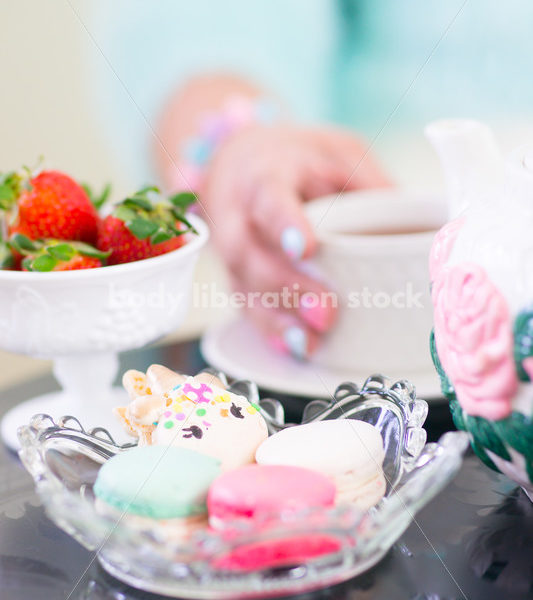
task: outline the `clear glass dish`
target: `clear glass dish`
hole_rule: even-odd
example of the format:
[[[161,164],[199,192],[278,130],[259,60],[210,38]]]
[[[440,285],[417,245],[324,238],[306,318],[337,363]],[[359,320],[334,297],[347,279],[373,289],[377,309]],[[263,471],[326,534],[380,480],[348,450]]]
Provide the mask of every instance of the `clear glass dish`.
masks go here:
[[[37,415],[19,430],[21,460],[34,479],[36,487],[52,520],[89,550],[96,551],[98,560],[109,573],[136,588],[169,596],[216,600],[264,597],[299,593],[335,584],[358,575],[379,561],[412,522],[415,514],[437,494],[458,473],[469,439],[464,432],[448,432],[436,443],[426,444],[426,433],[423,427],[428,408],[426,402],[416,397],[415,389],[407,380],[391,384],[384,376],[376,375],[368,378],[360,389],[355,383],[344,383],[338,387],[331,401],[316,400],[307,405],[302,422],[341,418],[361,419],[374,425],[381,431],[386,451],[384,470],[387,481],[387,493],[376,507],[363,514],[349,506],[284,518],[279,528],[260,533],[241,526],[237,535],[230,540],[211,532],[201,531],[186,544],[169,540],[164,530],[132,528],[125,520],[104,516],[96,510],[92,487],[101,464],[116,453],[126,451],[132,445],[118,446],[104,428],[86,431],[75,417],[64,417],[56,423],[47,415]],[[340,550],[307,562],[251,571],[227,571],[216,566],[220,558],[254,545],[306,533],[334,537],[340,543]],[[260,406],[271,433],[292,425],[284,423],[283,406],[276,400],[259,398],[257,387],[251,382],[239,381],[229,387]],[[224,380],[224,374],[211,371]]]

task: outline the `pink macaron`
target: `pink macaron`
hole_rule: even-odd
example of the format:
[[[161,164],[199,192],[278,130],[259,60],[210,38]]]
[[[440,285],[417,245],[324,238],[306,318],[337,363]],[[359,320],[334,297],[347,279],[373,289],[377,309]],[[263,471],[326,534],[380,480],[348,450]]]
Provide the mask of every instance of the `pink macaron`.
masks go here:
[[[326,554],[339,551],[342,545],[339,539],[329,533],[311,532],[321,517],[314,510],[307,515],[309,527],[293,529],[286,523],[300,513],[313,509],[327,509],[334,506],[336,491],[335,485],[326,477],[315,471],[303,467],[271,465],[248,465],[239,469],[227,472],[214,481],[209,491],[207,500],[210,526],[223,534],[230,543],[231,551],[217,557],[213,564],[214,569],[237,571],[248,571],[302,563]],[[238,523],[252,524],[252,537],[247,536],[245,544],[238,544]]]
[[[251,543],[242,544],[234,548],[227,553],[219,556],[211,563],[214,569],[226,571],[238,571],[245,572],[289,566],[293,567],[324,556],[328,554],[339,552],[342,547],[342,541],[333,535],[325,533],[310,533],[306,534],[295,534],[280,536]]]
[[[254,464],[230,471],[217,478],[210,487],[207,502],[210,526],[217,530],[224,529],[239,521],[254,521],[263,523],[314,508],[328,508],[334,505],[336,490],[335,485],[324,475],[306,468],[282,465],[260,465]]]

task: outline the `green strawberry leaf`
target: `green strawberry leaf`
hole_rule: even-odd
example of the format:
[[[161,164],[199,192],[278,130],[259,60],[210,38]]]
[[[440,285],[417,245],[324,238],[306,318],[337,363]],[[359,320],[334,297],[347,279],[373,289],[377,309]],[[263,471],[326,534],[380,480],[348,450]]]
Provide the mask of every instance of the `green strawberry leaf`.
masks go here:
[[[145,194],[152,192],[158,194],[160,194],[160,188],[154,185],[149,185],[151,186],[146,186],[137,191],[134,195],[134,197],[147,195]]]
[[[79,182],[80,186],[82,187],[89,198],[93,204],[94,206],[94,191],[91,186],[91,185],[85,182]]]
[[[185,217],[175,209],[173,209],[173,214],[176,219],[177,220],[187,226],[188,230],[180,230],[176,229],[176,232],[179,232],[180,235],[189,231],[196,234],[198,233],[197,231],[187,218]]]
[[[108,200],[110,196],[112,191],[112,187],[111,183],[108,182],[104,187],[98,198],[96,208],[98,209],[102,207]]]
[[[112,190],[112,187],[110,183],[106,184],[100,194],[96,194],[89,184],[83,182],[81,185],[87,194],[91,202],[98,211],[108,200]]]
[[[73,245],[76,251],[80,254],[85,256],[97,258],[101,260],[104,260],[111,254],[112,250],[106,251],[102,251],[94,247],[89,244],[82,242],[74,242]]]
[[[152,202],[145,197],[141,196],[134,195],[125,199],[124,205],[131,208],[140,208],[149,211],[153,210],[153,206]]]
[[[172,232],[172,237],[178,237],[185,234],[190,232],[190,230],[188,229],[179,229],[173,226],[170,228]]]
[[[56,258],[48,254],[42,254],[31,261],[29,266],[29,270],[34,271],[43,272],[47,272],[52,271],[58,262]]]
[[[9,240],[9,245],[16,251],[22,254],[25,254],[29,252],[35,252],[39,247],[36,243],[26,236],[19,233],[14,233]]]
[[[0,242],[0,270],[13,268],[14,264],[14,258],[10,248],[6,242]]]
[[[141,240],[145,239],[151,236],[157,232],[160,227],[155,223],[146,219],[137,218],[132,221],[127,223],[126,225],[130,232],[136,237]]]
[[[31,177],[31,174],[27,174],[24,168],[18,172],[13,171],[1,174],[0,175],[0,210],[8,210],[16,206],[16,201],[22,190],[31,190],[32,188],[30,181]]]
[[[152,244],[162,243],[190,231],[195,231],[193,226],[184,215],[185,210],[197,197],[191,193],[185,193],[177,194],[168,200],[162,198],[159,189],[154,186],[148,186],[123,200],[114,210],[113,215],[124,222],[129,231],[137,238],[141,240],[149,238]],[[186,225],[181,229],[179,224]],[[154,197],[154,195],[158,195],[160,199]]]
[[[186,209],[197,201],[197,195],[191,192],[181,192],[170,197],[169,200],[172,205],[176,208],[184,212]]]
[[[151,236],[150,239],[151,243],[155,245],[156,244],[162,243],[172,239],[173,235],[163,230],[159,229],[156,233]]]
[[[0,209],[5,210],[9,209],[13,204],[16,199],[17,195],[15,190],[10,186],[6,184],[2,184],[0,187]]]
[[[116,207],[112,215],[126,223],[131,221],[137,218],[137,213],[134,209],[129,208],[123,204],[121,204]]]
[[[73,246],[67,243],[56,243],[58,244],[48,246],[47,249],[48,254],[58,261],[68,261],[75,256],[76,252]]]
[[[12,179],[15,174],[15,173],[11,171],[11,172],[0,173],[0,185],[2,185],[2,186],[7,183]]]

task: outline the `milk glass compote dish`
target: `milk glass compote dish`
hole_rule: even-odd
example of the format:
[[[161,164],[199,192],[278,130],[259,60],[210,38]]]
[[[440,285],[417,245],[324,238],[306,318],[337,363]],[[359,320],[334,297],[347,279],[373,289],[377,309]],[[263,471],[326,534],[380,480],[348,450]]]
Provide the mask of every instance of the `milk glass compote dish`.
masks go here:
[[[178,249],[159,256],[135,262],[87,270],[42,273],[32,272],[0,271],[0,348],[11,352],[54,361],[54,374],[63,390],[33,398],[11,409],[4,417],[1,424],[2,439],[12,448],[18,448],[17,428],[28,422],[33,414],[46,413],[58,417],[69,414],[78,416],[90,426],[103,426],[110,429],[120,440],[124,435],[118,429],[110,408],[123,402],[124,390],[112,387],[118,371],[117,353],[138,348],[155,341],[177,328],[186,316],[189,305],[195,263],[209,236],[206,224],[194,214],[189,218],[198,234],[187,234],[187,243]]]

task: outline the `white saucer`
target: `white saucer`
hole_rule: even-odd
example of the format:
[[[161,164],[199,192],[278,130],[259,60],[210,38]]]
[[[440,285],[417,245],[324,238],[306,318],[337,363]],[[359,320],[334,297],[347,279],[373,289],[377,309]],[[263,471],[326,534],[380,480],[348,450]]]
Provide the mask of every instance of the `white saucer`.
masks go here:
[[[249,379],[262,388],[284,394],[315,398],[330,398],[338,385],[346,381],[352,381],[360,385],[373,373],[359,371],[355,368],[349,371],[336,371],[307,362],[302,362],[278,354],[267,345],[252,325],[242,317],[216,326],[208,330],[201,340],[201,351],[204,358],[210,365],[237,379]],[[384,373],[392,380],[406,379],[415,385],[419,396],[425,400],[443,401],[439,379],[435,369],[426,371],[394,373]]]

